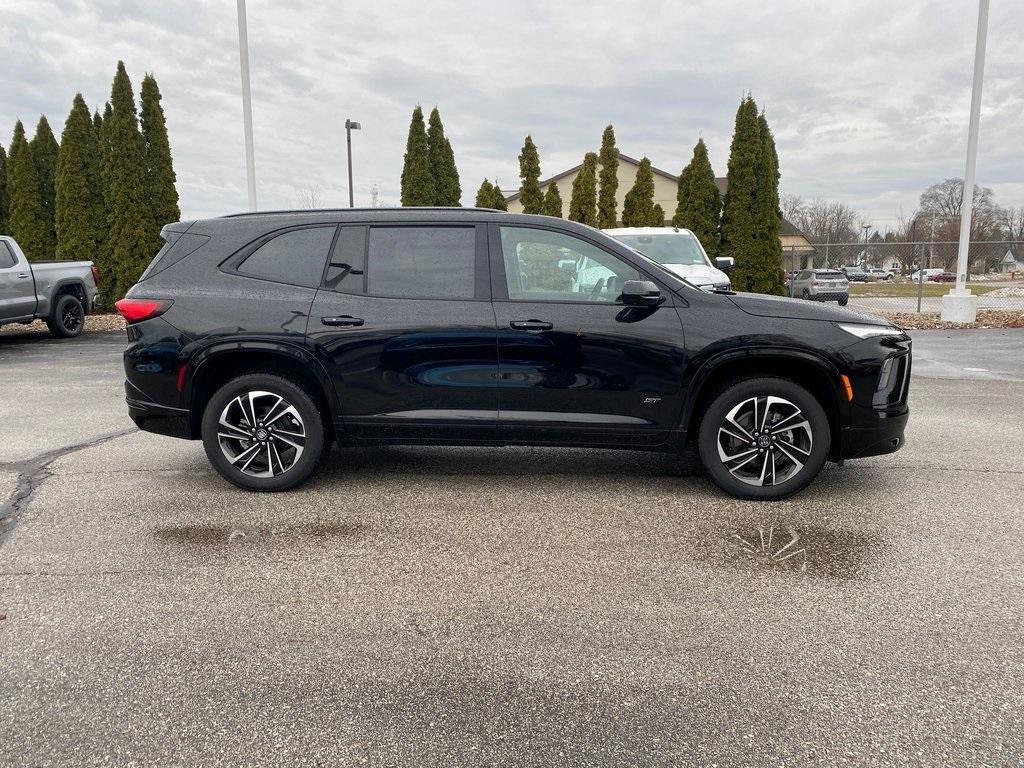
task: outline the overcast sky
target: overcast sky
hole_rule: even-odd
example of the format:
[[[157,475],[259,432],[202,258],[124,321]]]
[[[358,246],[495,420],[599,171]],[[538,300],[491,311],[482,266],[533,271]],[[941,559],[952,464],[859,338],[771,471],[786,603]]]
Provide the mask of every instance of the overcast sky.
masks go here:
[[[347,205],[344,118],[361,120],[364,130],[354,133],[355,202],[368,205],[374,185],[383,203],[396,205],[409,116],[414,105],[438,106],[455,152],[467,205],[485,175],[509,192],[518,187],[517,153],[527,132],[539,146],[544,177],[578,164],[587,150],[597,150],[603,126],[614,123],[620,150],[678,174],[699,135],[705,137],[716,173],[724,176],[736,105],[747,89],[766,110],[779,147],[783,192],[842,200],[882,227],[913,211],[925,186],[963,173],[977,9],[976,0],[833,0],[829,2],[599,2],[572,0],[537,2],[279,2],[252,0],[248,4],[259,203],[261,208],[296,207],[303,190],[318,189],[321,206]],[[31,131],[42,112],[59,133],[76,91],[102,109],[118,58],[125,60],[136,92],[146,71],[154,73],[162,90],[184,218],[238,211],[246,206],[235,2],[100,0],[80,1],[0,0],[0,138],[7,146],[16,117]],[[977,182],[992,187],[1002,205],[1024,205],[1024,1],[992,0]]]

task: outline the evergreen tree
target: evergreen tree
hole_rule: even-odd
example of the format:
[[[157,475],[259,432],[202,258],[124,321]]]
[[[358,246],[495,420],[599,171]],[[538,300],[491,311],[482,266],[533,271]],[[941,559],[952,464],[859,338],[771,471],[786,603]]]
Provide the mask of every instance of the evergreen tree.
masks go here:
[[[56,158],[59,147],[46,117],[42,115],[37,124],[36,132],[30,143],[33,161],[35,164],[40,196],[42,204],[44,224],[46,231],[45,259],[53,259],[55,255],[55,184]]]
[[[421,107],[417,105],[413,112],[409,130],[401,180],[401,202],[403,206],[429,206],[434,204],[435,196],[434,180],[432,176],[428,141]]]
[[[486,177],[478,189],[475,202],[476,207],[481,208],[492,208],[494,200],[494,187]]]
[[[540,214],[543,206],[543,195],[539,183],[541,169],[538,152],[530,134],[525,139],[519,158],[521,184],[520,191],[520,200],[525,214]]]
[[[758,219],[757,200],[759,189],[758,171],[762,161],[762,140],[756,104],[748,94],[741,102],[737,110],[728,166],[727,187],[721,220],[721,249],[723,254],[735,259],[735,266],[730,276],[735,287],[741,291],[751,291],[759,281],[758,274],[761,263],[761,253],[764,249],[760,229],[761,223]]]
[[[130,81],[123,62],[119,62],[112,86],[110,117],[104,120],[103,131],[107,151],[106,166],[109,194],[109,229],[106,247],[111,261],[112,283],[108,298],[119,299],[134,284],[153,256],[152,228],[153,224],[147,192],[144,142],[139,127],[135,101]]]
[[[99,136],[103,119],[98,110],[95,110],[93,114],[93,121],[95,134],[98,139]]]
[[[8,228],[11,234],[18,242],[26,257],[33,261],[47,258],[47,250],[51,241],[48,235],[35,164],[30,145],[26,138],[23,124],[17,120],[7,163],[7,181],[9,206],[8,213]]]
[[[9,234],[8,225],[8,212],[9,208],[7,190],[7,155],[5,149],[0,144],[0,235],[5,235]]]
[[[612,125],[608,125],[604,130],[599,157],[600,168],[599,177],[598,208],[598,226],[603,229],[616,227],[617,222],[617,204],[616,197],[618,186],[617,172],[619,161],[619,152],[615,144],[615,137]]]
[[[563,208],[562,199],[556,182],[552,181],[549,185],[543,199],[542,211],[540,212],[544,215],[561,218],[563,214],[562,210]]]
[[[569,219],[594,227],[598,225],[597,212],[597,186],[596,169],[598,158],[596,153],[590,152],[585,155],[584,163],[573,182],[569,208]]]
[[[112,204],[110,190],[110,147],[108,127],[112,112],[112,108],[109,100],[105,105],[103,116],[100,120],[96,135],[99,146],[98,152],[101,190],[105,204],[107,229],[109,228],[109,212]]]
[[[430,114],[427,132],[427,143],[429,160],[434,192],[433,204],[440,206],[460,206],[461,188],[453,151],[449,140],[445,135],[438,109],[435,107]]]
[[[655,189],[650,160],[645,156],[640,162],[633,187],[625,196],[622,217],[623,227],[640,227],[649,226],[653,218],[654,196]]]
[[[179,221],[181,217],[178,194],[175,185],[176,181],[163,108],[160,103],[161,97],[157,82],[150,73],[144,77],[141,89],[140,120],[145,153],[146,189],[152,223],[150,243],[152,251],[159,250],[163,242],[159,232],[165,224]]]
[[[665,220],[666,216],[663,207],[659,204],[653,204],[649,226],[660,227],[665,225]]]
[[[677,198],[678,204],[671,223],[675,226],[688,229],[693,232],[709,255],[714,256],[718,250],[718,231],[721,208],[721,199],[704,140],[700,138],[694,148],[692,159],[680,174]]]
[[[106,258],[99,250],[104,234],[104,206],[99,178],[99,148],[93,121],[81,93],[76,95],[62,134],[57,163],[55,224],[57,237],[56,255],[58,259],[89,259],[97,262],[103,272],[107,272]]]
[[[757,168],[759,188],[756,200],[761,247],[753,290],[760,293],[783,295],[785,291],[782,263],[782,248],[779,236],[782,217],[779,205],[779,170],[778,157],[773,135],[763,113],[757,118],[761,141],[761,154]]]
[[[500,211],[507,211],[507,202],[503,193],[497,183],[495,182],[492,193],[493,195],[490,207]]]

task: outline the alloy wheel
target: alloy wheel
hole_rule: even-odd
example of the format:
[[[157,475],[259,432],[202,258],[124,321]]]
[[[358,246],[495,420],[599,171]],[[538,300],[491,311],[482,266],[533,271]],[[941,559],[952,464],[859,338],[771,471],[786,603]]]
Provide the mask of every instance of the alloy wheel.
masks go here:
[[[718,455],[724,467],[737,479],[751,486],[771,486],[783,484],[799,473],[810,457],[813,444],[813,436],[810,423],[799,407],[788,400],[775,396],[757,396],[743,400],[728,412],[717,432]]]
[[[61,315],[61,320],[64,328],[68,333],[73,333],[79,329],[84,320],[84,313],[80,304],[75,301],[67,301]]]
[[[218,419],[218,442],[223,453],[230,463],[242,473],[253,477],[266,478],[278,476],[290,470],[299,460],[306,446],[306,429],[298,410],[282,396],[268,391],[257,390],[240,394],[225,406]]]

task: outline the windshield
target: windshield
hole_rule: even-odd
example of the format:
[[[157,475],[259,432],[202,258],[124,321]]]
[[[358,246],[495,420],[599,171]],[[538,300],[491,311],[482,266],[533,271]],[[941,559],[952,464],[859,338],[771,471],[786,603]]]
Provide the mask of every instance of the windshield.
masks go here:
[[[659,264],[710,266],[696,238],[686,232],[658,235],[616,235],[616,239],[638,251],[651,260]]]

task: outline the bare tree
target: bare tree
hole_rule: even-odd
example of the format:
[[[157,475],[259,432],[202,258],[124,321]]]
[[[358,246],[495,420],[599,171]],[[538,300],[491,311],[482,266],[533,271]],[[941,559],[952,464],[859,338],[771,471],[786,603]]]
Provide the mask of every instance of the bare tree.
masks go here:
[[[1003,230],[1005,238],[1009,240],[1024,240],[1024,206],[1020,207],[1008,207],[1000,209],[1000,224]]]
[[[790,194],[783,194],[780,199],[780,209],[784,219],[793,223],[798,219],[807,205],[801,196]]]
[[[794,213],[794,217],[789,220],[797,226],[812,243],[857,243],[861,238],[860,215],[846,204],[836,201],[816,199],[806,203]]]
[[[950,178],[931,186],[921,194],[918,218],[931,222],[927,232],[930,239],[950,241],[959,239],[960,218],[963,200],[964,185],[962,179]],[[974,241],[989,240],[999,236],[1000,224],[1000,208],[995,204],[993,192],[990,188],[975,185],[972,210],[970,239]],[[919,227],[918,234],[924,234]]]
[[[307,209],[316,209],[321,207],[321,193],[318,185],[296,190],[295,194],[298,208]]]

